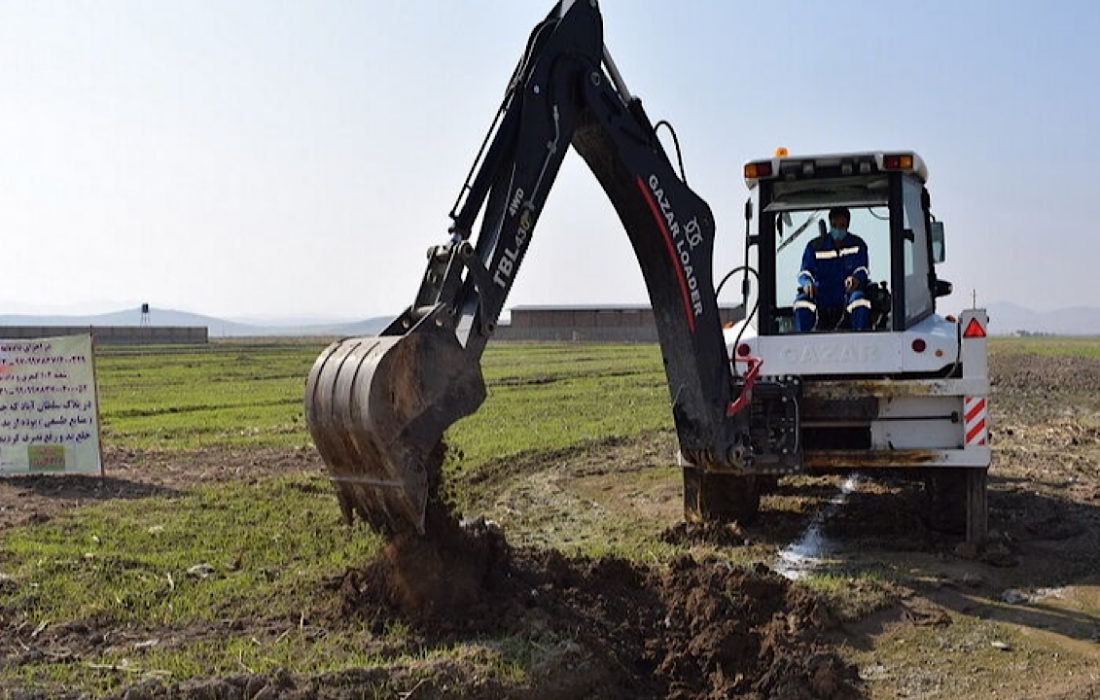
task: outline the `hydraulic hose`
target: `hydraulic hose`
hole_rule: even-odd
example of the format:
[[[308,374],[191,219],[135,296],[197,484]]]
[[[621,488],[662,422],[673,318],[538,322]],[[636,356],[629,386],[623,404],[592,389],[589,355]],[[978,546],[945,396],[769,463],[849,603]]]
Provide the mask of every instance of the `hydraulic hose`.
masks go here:
[[[723,287],[728,280],[735,274],[742,271],[747,273],[751,272],[754,276],[759,287],[759,273],[754,269],[747,265],[742,265],[734,268],[723,277],[717,286],[715,297],[718,298]],[[739,345],[744,332],[754,317],[759,307],[759,295],[750,313],[746,315],[733,345],[734,352]],[[736,376],[736,365],[734,362],[734,373]]]

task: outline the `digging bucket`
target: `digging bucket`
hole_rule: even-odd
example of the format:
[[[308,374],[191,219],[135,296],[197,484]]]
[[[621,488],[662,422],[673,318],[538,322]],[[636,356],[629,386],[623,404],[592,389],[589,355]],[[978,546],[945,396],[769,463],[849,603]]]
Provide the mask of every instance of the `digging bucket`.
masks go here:
[[[305,414],[313,440],[333,480],[344,517],[350,523],[356,514],[376,529],[392,534],[413,529],[424,535],[424,518],[429,495],[438,483],[441,458],[440,445],[445,430],[458,419],[475,411],[485,398],[485,386],[476,357],[471,360],[452,332],[429,327],[425,330],[415,329],[407,335],[347,338],[330,345],[315,361],[306,385]]]

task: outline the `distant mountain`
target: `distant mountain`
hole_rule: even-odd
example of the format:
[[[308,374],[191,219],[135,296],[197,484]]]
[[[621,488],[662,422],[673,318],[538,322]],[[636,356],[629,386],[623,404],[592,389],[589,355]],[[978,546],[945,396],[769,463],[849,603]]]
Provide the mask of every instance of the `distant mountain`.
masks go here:
[[[281,319],[276,317],[266,318],[262,322],[248,323],[186,312],[152,308],[149,321],[152,326],[207,326],[211,338],[233,337],[359,336],[377,334],[391,322],[392,316],[374,317],[354,322],[326,321],[313,322],[308,318]],[[1061,335],[1075,335],[1100,336],[1100,307],[1069,308],[1043,312],[1033,310],[1011,302],[995,302],[987,305],[990,318],[990,333],[996,335],[1010,335],[1020,331]],[[141,324],[141,314],[137,308],[109,313],[86,315],[0,315],[0,338],[3,334],[1,326],[137,326]]]
[[[149,315],[149,324],[153,326],[206,326],[211,338],[228,337],[259,337],[340,336],[372,335],[378,333],[391,321],[392,317],[375,317],[356,322],[310,323],[295,318],[296,322],[288,323],[272,318],[265,324],[244,323],[193,313],[152,308]],[[2,326],[140,326],[142,318],[139,309],[92,315],[0,315],[0,336],[2,336]]]
[[[1011,302],[996,302],[988,305],[987,309],[990,317],[990,333],[998,335],[1010,335],[1020,331],[1061,335],[1100,336],[1100,307],[1080,307],[1060,309],[1045,312],[1035,311]]]

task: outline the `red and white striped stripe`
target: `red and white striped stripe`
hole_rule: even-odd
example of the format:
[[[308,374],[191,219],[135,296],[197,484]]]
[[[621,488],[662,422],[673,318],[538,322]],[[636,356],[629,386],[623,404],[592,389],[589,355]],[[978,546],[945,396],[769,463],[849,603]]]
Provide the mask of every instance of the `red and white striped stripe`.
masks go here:
[[[964,443],[965,447],[987,445],[988,437],[988,420],[987,399],[983,397],[964,397],[964,421],[965,439]]]

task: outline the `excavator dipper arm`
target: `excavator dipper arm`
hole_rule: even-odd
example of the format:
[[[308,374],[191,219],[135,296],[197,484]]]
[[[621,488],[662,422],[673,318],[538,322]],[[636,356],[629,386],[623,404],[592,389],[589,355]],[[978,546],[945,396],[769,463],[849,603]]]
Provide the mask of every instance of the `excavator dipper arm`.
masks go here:
[[[307,384],[306,413],[313,438],[333,477],[346,518],[356,513],[375,526],[393,531],[413,527],[423,533],[426,502],[438,475],[438,446],[447,427],[476,410],[486,396],[479,361],[524,259],[548,195],[570,144],[582,156],[613,204],[632,243],[650,295],[667,374],[681,450],[695,466],[732,471],[742,468],[750,450],[749,411],[728,411],[741,387],[726,354],[712,278],[714,223],[710,208],[676,175],[639,100],[630,95],[604,47],[601,15],[594,0],[561,2],[532,33],[525,52],[510,81],[501,109],[452,213],[451,240],[429,249],[427,269],[414,303],[376,338],[350,338],[331,345],[316,362]]]

